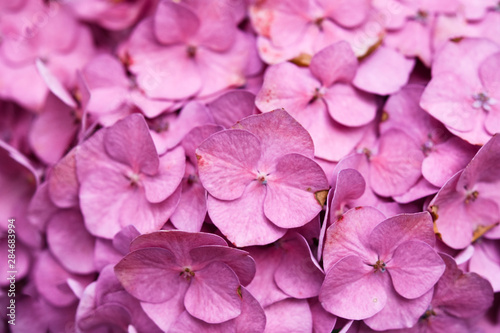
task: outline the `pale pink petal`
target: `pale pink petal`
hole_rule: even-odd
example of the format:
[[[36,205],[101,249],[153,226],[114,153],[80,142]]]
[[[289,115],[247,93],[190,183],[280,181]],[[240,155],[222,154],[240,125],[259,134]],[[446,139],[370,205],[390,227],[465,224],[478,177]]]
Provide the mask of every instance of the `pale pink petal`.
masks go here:
[[[278,109],[273,111],[258,115],[248,117],[236,123],[233,127],[234,128],[247,130],[253,134],[260,140],[262,149],[261,157],[259,161],[259,166],[265,170],[273,165],[276,160],[276,157],[291,153],[296,153],[301,154],[310,158],[314,158],[314,146],[310,135],[289,113],[282,109]]]
[[[385,280],[390,278],[385,274],[377,274],[373,272],[373,267],[364,263],[360,257],[356,256],[347,256],[339,261],[328,271],[319,295],[319,299],[323,307],[329,312],[337,316],[349,319],[360,320],[368,318],[374,315],[383,309],[386,304],[387,298],[387,292],[385,288]]]
[[[42,77],[52,93],[58,97],[63,103],[72,108],[76,108],[77,106],[76,102],[67,90],[62,83],[50,70],[39,58],[35,62],[38,71]]]
[[[470,271],[481,275],[482,277],[487,279],[495,292],[500,292],[500,281],[498,277],[500,273],[500,245],[498,240],[481,239],[474,247],[474,254],[470,260],[469,267]]]
[[[171,251],[161,248],[147,248],[133,251],[123,258],[114,268],[116,276],[124,288],[132,295],[142,301],[153,303],[161,303],[173,297],[182,284],[189,284],[181,275],[183,268],[176,260],[175,256]]]
[[[335,183],[335,189],[331,203],[331,209],[329,213],[330,224],[334,222],[339,217],[344,213],[344,208],[352,201],[362,196],[365,191],[366,183],[362,175],[356,169],[346,168],[348,169],[343,169],[338,172]]]
[[[131,167],[134,172],[141,172],[150,175],[154,175],[158,172],[159,160],[154,144],[151,138],[147,124],[143,116],[139,114],[133,114],[124,119],[119,121],[114,125],[106,130],[104,136],[104,146],[108,155],[115,160]]]
[[[206,191],[197,179],[190,180],[189,176],[182,181],[182,192],[180,200],[174,213],[171,215],[170,220],[177,229],[185,231],[199,232],[201,229],[207,213],[206,198]]]
[[[419,179],[421,175],[421,165],[424,158],[423,152],[420,148],[413,140],[400,130],[393,129],[386,132],[380,137],[378,155],[371,157],[371,168],[370,181],[373,191],[382,196],[389,196],[402,194],[409,190]]]
[[[333,315],[328,312],[322,307],[320,302],[319,302],[317,297],[308,299],[308,301],[312,315],[313,323],[313,332],[330,332],[334,329],[337,319],[337,317]]]
[[[313,75],[320,80],[324,87],[330,87],[335,82],[351,82],[355,75],[358,64],[356,57],[352,50],[351,46],[345,40],[334,44],[316,53],[312,59],[309,67]]]
[[[232,200],[240,197],[249,183],[256,178],[257,173],[256,167],[261,155],[261,142],[256,136],[249,132],[244,130],[226,130],[214,134],[202,143],[196,151],[200,180],[209,193],[221,200]]]
[[[327,0],[318,0],[318,2],[324,9],[333,20],[343,26],[348,27],[354,27],[360,24],[367,19],[370,9],[370,0],[356,0],[352,1],[343,0],[337,1],[333,3]]]
[[[46,233],[48,246],[52,253],[66,269],[74,273],[81,274],[88,274],[95,271],[93,254],[95,243],[95,238],[89,234],[85,226],[80,212],[76,210],[61,210],[52,217],[47,225]]]
[[[469,144],[465,141],[456,137],[454,137],[441,144],[436,145],[429,155],[423,160],[422,167],[422,175],[431,183],[436,186],[441,187],[446,183],[446,181],[459,171],[465,168],[477,152],[477,148]]]
[[[322,206],[316,197],[316,192],[324,190],[328,190],[328,182],[324,173],[320,166],[310,159],[302,155],[296,154],[287,154],[278,159],[275,168],[267,177],[267,192],[264,203],[264,212],[267,218],[279,227],[288,228],[292,228],[299,227],[307,223],[322,210]]]
[[[196,34],[200,26],[200,22],[197,16],[188,8],[182,4],[171,2],[161,2],[158,6],[154,19],[154,25],[155,35],[161,43],[168,44],[184,43],[188,42],[191,37]]]
[[[184,301],[186,309],[191,315],[208,323],[220,323],[235,318],[241,314],[242,301],[239,292],[240,283],[235,273],[225,264],[221,262],[212,262],[204,268],[196,272],[186,293]]]
[[[313,323],[311,311],[307,302],[307,300],[300,300],[289,298],[273,304],[264,308],[266,317],[267,319],[265,333],[286,332],[307,333],[312,332]]]
[[[399,53],[391,49],[384,47],[379,47],[376,51],[361,62],[353,82],[356,87],[365,91],[381,95],[385,95],[393,93],[397,91],[407,83],[410,73],[413,68],[415,61],[414,59],[408,59]]]
[[[208,213],[212,221],[219,229],[234,245],[238,247],[254,245],[264,245],[274,242],[285,234],[286,230],[278,227],[265,217],[263,210],[264,199],[266,195],[266,188],[259,182],[252,182],[246,188],[240,198],[229,202],[219,200],[211,196],[207,197]]]
[[[348,84],[336,83],[327,90],[324,99],[328,107],[328,110],[332,118],[343,125],[353,127],[365,125],[372,121],[375,117],[377,109],[376,101],[373,95],[363,92]]]
[[[381,222],[385,220],[385,216],[375,208],[368,207],[358,207],[350,210],[340,217],[327,229],[327,233],[324,248],[323,260],[325,271],[327,271],[337,262],[343,258],[350,255],[369,256],[365,259],[369,262],[377,260],[377,256],[374,252],[369,250],[369,245],[371,241],[370,235],[373,229]]]
[[[420,297],[430,290],[437,282],[442,275],[445,269],[445,264],[432,247],[425,243],[420,241],[412,241],[401,243],[395,250],[391,260],[387,262],[387,270],[391,276],[394,288],[400,295],[408,299],[414,299]]]

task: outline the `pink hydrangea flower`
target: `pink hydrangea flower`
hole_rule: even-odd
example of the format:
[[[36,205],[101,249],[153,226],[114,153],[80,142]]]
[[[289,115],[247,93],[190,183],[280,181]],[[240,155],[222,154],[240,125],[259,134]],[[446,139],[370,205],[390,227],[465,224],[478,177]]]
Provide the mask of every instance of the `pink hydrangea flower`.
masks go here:
[[[311,138],[305,129],[284,110],[277,110],[272,112],[248,117],[240,121],[231,129],[215,133],[202,143],[196,152],[201,183],[209,193],[208,202],[208,214],[213,222],[229,240],[238,246],[261,245],[271,243],[284,235],[287,229],[301,226],[307,223],[321,211],[322,207],[316,196],[317,192],[328,189],[327,179],[321,167],[313,161],[314,147]]]
[[[476,155],[463,171],[456,174],[445,184],[429,204],[429,209],[434,215],[437,230],[444,243],[453,248],[460,249],[467,247],[470,243],[476,240],[487,231],[499,223],[498,217],[500,213],[500,199],[498,188],[500,181],[500,160],[498,156],[500,149],[500,136],[497,134],[480,149]]]
[[[133,114],[111,126],[97,132],[79,147],[76,154],[76,166],[78,179],[80,186],[79,195],[81,208],[87,229],[94,235],[110,239],[126,225],[133,224],[142,233],[158,230],[165,224],[177,205],[180,194],[178,187],[182,179],[185,168],[184,150],[180,147],[174,149],[159,157],[152,140],[146,123],[142,115]]]
[[[242,312],[242,286],[249,284],[255,273],[255,264],[245,251],[228,247],[226,242],[220,237],[212,234],[200,233],[190,233],[179,231],[160,231],[137,237],[130,245],[131,252],[122,259],[115,267],[115,272],[122,285],[129,293],[143,302],[152,303],[151,307],[144,307],[148,315],[153,311],[169,312],[170,326],[185,309],[191,316],[211,324],[218,324],[238,317]],[[159,326],[165,329],[165,322]]]
[[[326,310],[340,317],[349,319],[362,320],[373,329],[380,330],[412,327],[430,303],[434,286],[445,270],[445,265],[433,248],[435,241],[430,214],[424,213],[398,215],[387,219],[376,209],[368,207],[361,207],[349,210],[327,230],[323,258],[326,276],[318,298]]]
[[[500,62],[500,47],[492,42],[484,39],[465,39],[459,42],[448,42],[436,56],[432,69],[432,79],[424,91],[420,104],[429,114],[443,123],[452,133],[473,144],[484,144],[496,133],[500,131],[500,113],[499,104],[500,98],[498,86],[500,81],[497,70]]]

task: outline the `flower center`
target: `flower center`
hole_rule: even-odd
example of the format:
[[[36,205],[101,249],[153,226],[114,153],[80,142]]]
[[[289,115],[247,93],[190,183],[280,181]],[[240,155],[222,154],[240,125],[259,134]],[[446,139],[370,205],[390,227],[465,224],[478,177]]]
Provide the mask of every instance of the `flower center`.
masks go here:
[[[431,306],[430,305],[427,311],[426,309],[426,312],[419,318],[422,320],[426,320],[432,316],[436,316],[436,312],[433,310]]]
[[[257,175],[257,180],[263,185],[267,185],[267,177],[268,175],[262,172],[259,172]]]
[[[416,14],[416,15],[412,17],[410,18],[425,25],[428,22],[429,14],[427,11],[419,10]]]
[[[473,191],[467,191],[466,200],[465,198],[465,203],[468,204],[471,202],[473,202],[477,199],[479,194],[477,190]]]
[[[382,272],[382,273],[386,271],[386,264],[381,260],[377,260],[377,262],[373,265],[372,265],[374,269],[374,272],[378,272],[378,271]]]
[[[196,46],[190,45],[189,44],[186,50],[188,57],[193,58],[195,57],[197,49]]]
[[[189,267],[184,267],[184,268],[180,273],[179,275],[186,279],[188,281],[190,281],[191,278],[195,276],[195,272]]]
[[[140,174],[133,172],[132,172],[128,174],[128,178],[130,181],[130,185],[133,186],[137,186],[139,184],[140,178]]]
[[[489,96],[486,92],[479,92],[481,93],[476,93],[471,96],[475,100],[472,104],[473,108],[479,109],[481,108],[486,111],[490,111],[491,110],[491,106],[496,104],[497,102],[496,100],[490,97]]]
[[[196,174],[190,174],[187,179],[188,184],[192,184],[197,182],[198,180],[198,178]]]

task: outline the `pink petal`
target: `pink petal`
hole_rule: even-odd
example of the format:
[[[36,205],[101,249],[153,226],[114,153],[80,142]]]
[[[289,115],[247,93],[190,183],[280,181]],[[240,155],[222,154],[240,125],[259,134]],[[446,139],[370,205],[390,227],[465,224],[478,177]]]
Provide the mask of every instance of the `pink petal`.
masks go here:
[[[72,108],[77,108],[77,104],[73,98],[69,93],[62,83],[39,58],[35,62],[38,71],[53,94],[57,96],[63,103]]]
[[[226,128],[229,128],[234,125],[237,121],[253,114],[255,107],[255,95],[248,91],[242,90],[232,90],[219,97],[214,101],[208,104],[208,108],[213,116],[216,123]]]
[[[337,83],[330,87],[326,92],[324,99],[328,107],[328,110],[332,118],[343,125],[353,127],[365,125],[372,121],[375,118],[377,107],[376,101],[373,95],[361,91],[348,84]]]
[[[189,178],[185,178],[182,183],[182,192],[180,200],[174,213],[171,215],[170,220],[175,227],[180,230],[194,232],[199,232],[201,229],[207,213],[206,198],[206,191],[198,180],[190,181]]]
[[[288,332],[307,333],[312,332],[313,323],[311,311],[306,300],[300,300],[289,298],[266,307],[264,310],[267,319],[265,332]]]
[[[250,116],[240,121],[232,127],[234,128],[247,130],[253,134],[260,140],[262,149],[262,154],[258,165],[265,170],[273,165],[277,157],[292,153],[296,153],[301,154],[310,158],[314,158],[314,146],[311,138],[309,134],[289,113],[282,109],[278,109],[273,111],[264,113],[259,115]]]
[[[466,167],[477,151],[477,148],[469,144],[465,141],[456,137],[454,137],[441,144],[436,145],[429,155],[423,160],[422,167],[422,175],[431,183],[436,186],[441,187],[455,174]]]
[[[398,329],[408,329],[416,324],[420,317],[429,308],[433,293],[433,289],[429,290],[427,293],[420,297],[415,299],[409,300],[397,294],[390,284],[390,279],[386,279],[387,300],[385,306],[382,310],[370,318],[365,319],[364,322],[371,328],[375,330]]]
[[[433,229],[433,222],[430,214],[426,212],[412,214],[402,214],[391,217],[376,226],[370,234],[370,245],[377,253],[382,258],[390,256],[401,244],[411,240],[417,240],[426,243],[433,248],[435,244],[435,237]]]
[[[367,19],[370,9],[370,1],[366,0],[340,1],[333,3],[326,0],[319,0],[318,2],[324,9],[328,14],[328,16],[332,17],[334,21],[345,27],[354,27],[360,24]]]
[[[388,279],[388,275],[378,274],[374,273],[372,267],[364,263],[360,257],[352,255],[345,257],[332,266],[328,272],[320,292],[319,299],[323,307],[329,312],[337,316],[349,319],[360,320],[368,318],[374,315],[383,309],[386,304],[387,298],[387,293],[384,280]]]
[[[454,259],[447,255],[441,254],[440,255],[446,265],[446,270],[436,286],[432,303],[432,306],[442,308],[446,313],[459,318],[473,318],[481,315],[493,304],[493,289],[486,279],[475,273],[464,273],[458,268]]]
[[[408,82],[409,75],[415,63],[414,59],[408,59],[399,53],[391,49],[384,47],[380,47],[360,64],[356,76],[352,82],[356,87],[365,91],[381,95],[385,95],[393,93],[397,91]]]
[[[167,231],[159,231],[142,235],[133,240],[132,244],[130,246],[130,251],[152,247],[158,247],[166,249],[175,254],[177,258],[183,258],[187,259],[190,258],[189,253],[191,249],[201,246],[212,245],[227,246],[226,241],[221,237],[214,234],[204,233],[195,233],[173,230]]]
[[[445,265],[442,260],[437,254],[432,247],[427,244],[420,241],[412,241],[401,243],[394,252],[392,259],[387,264],[387,270],[391,276],[395,290],[402,296],[409,299],[414,299],[420,297],[430,290],[437,282],[442,275],[445,269]]]
[[[423,152],[417,144],[409,137],[400,130],[393,129],[384,133],[379,140],[379,150],[378,155],[372,157],[371,162],[371,167],[370,181],[373,191],[382,196],[400,195],[407,191],[417,182],[421,175],[421,165],[424,158]]]
[[[104,138],[104,146],[108,155],[115,160],[131,167],[134,172],[141,172],[151,176],[158,172],[159,162],[158,155],[150,135],[148,127],[142,115],[138,114],[133,114],[120,121],[105,131]]]
[[[264,212],[267,218],[279,227],[288,228],[299,227],[307,223],[321,211],[322,206],[318,201],[315,194],[318,191],[327,190],[329,186],[325,175],[321,167],[312,160],[304,156],[297,154],[287,154],[277,160],[275,170],[270,173],[268,177],[267,192],[264,203]]]
[[[95,238],[89,234],[85,226],[80,212],[76,210],[61,210],[52,217],[48,223],[46,232],[47,236],[47,241],[49,248],[53,254],[61,263],[65,268],[74,273],[81,274],[88,274],[95,271],[93,254],[95,243]]]
[[[221,201],[209,195],[207,203],[208,207],[208,213],[212,221],[229,240],[238,247],[254,245],[264,245],[274,242],[285,234],[286,230],[278,227],[265,217],[263,210],[264,199],[266,195],[266,188],[259,182],[252,182],[246,188],[240,198],[232,201]]]
[[[193,268],[206,265],[211,262],[216,261],[221,261],[231,268],[232,270],[237,276],[241,284],[246,286],[251,282],[255,274],[255,261],[250,257],[248,252],[230,247],[217,245],[205,245],[194,248],[189,252],[190,256],[193,261]]]
[[[302,299],[318,296],[324,278],[324,274],[313,257],[308,244],[304,237],[297,233],[294,233],[289,236],[285,236],[281,243],[285,252],[279,265],[276,270],[274,275],[275,281],[279,288],[289,295],[295,298]]]
[[[196,272],[186,293],[184,301],[186,309],[191,315],[208,323],[220,323],[235,318],[241,314],[241,307],[242,301],[238,292],[240,284],[236,274],[225,264],[221,262],[213,262],[204,268]]]
[[[145,195],[147,200],[152,203],[158,203],[165,200],[168,196],[172,195],[178,187],[183,177],[185,169],[185,157],[183,147],[177,147],[160,157],[158,172],[153,176],[146,175],[142,180],[142,184],[144,187]]]
[[[267,307],[267,306],[285,299],[289,297],[289,295],[285,294],[277,285],[274,278],[275,272],[281,261],[283,256],[283,251],[280,247],[276,247],[255,247],[247,248],[251,256],[255,261],[256,265],[256,275],[247,288],[256,298],[263,307]]]
[[[176,261],[175,255],[171,251],[161,248],[147,248],[133,251],[123,258],[114,268],[116,276],[124,288],[132,295],[142,301],[154,303],[161,303],[173,297],[182,284],[189,284],[179,273],[184,269]]]
[[[76,171],[76,156],[75,158],[76,149],[72,149],[69,153],[64,156],[54,167],[48,181],[49,193],[51,199],[58,207],[65,208],[74,207],[78,205],[78,194],[79,186]]]
[[[164,44],[188,43],[190,38],[195,35],[200,27],[200,22],[195,13],[185,6],[180,4],[169,2],[161,2],[158,6],[154,19],[154,27],[156,38]]]
[[[196,160],[195,152],[198,147],[201,143],[211,135],[224,129],[223,127],[216,125],[205,125],[201,126],[194,127],[189,133],[187,133],[184,137],[181,144],[185,151],[186,155],[195,166],[197,159]]]
[[[336,178],[335,189],[331,203],[329,218],[330,224],[337,220],[344,212],[344,207],[352,201],[362,196],[365,191],[366,183],[362,175],[355,169],[348,168],[339,171]]]
[[[250,182],[256,178],[256,171],[257,163],[261,155],[261,142],[257,137],[248,131],[240,130],[225,130],[212,135],[200,145],[196,152],[197,156],[200,179],[204,186],[210,194],[221,200],[232,200],[240,197]]]
[[[355,75],[358,64],[356,57],[352,50],[351,46],[345,41],[340,41],[329,46],[314,55],[312,59],[309,67],[313,75],[320,80],[324,87],[330,87],[335,82],[351,82]]]
[[[370,235],[373,229],[381,222],[385,220],[385,216],[375,208],[368,207],[358,207],[350,210],[339,218],[328,228],[324,248],[323,261],[326,272],[337,262],[343,258],[350,255],[366,256],[370,253],[370,257],[365,259],[368,261],[376,261],[377,257],[375,253],[369,249],[369,245],[371,241]]]
[[[317,298],[312,298],[308,300],[308,301],[312,315],[313,323],[313,332],[330,332],[334,329],[337,319],[337,317],[327,312],[321,305]]]

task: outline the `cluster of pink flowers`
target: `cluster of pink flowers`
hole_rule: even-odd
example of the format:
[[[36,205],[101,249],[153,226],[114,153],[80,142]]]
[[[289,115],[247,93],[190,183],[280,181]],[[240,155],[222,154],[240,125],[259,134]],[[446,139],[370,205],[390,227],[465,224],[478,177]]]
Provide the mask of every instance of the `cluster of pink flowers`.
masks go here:
[[[1,332],[116,332],[357,333],[379,331],[393,332],[484,333],[500,331],[500,7],[498,0],[29,0],[1,1],[0,6],[0,260],[0,278]],[[5,307],[15,303],[15,312]]]

